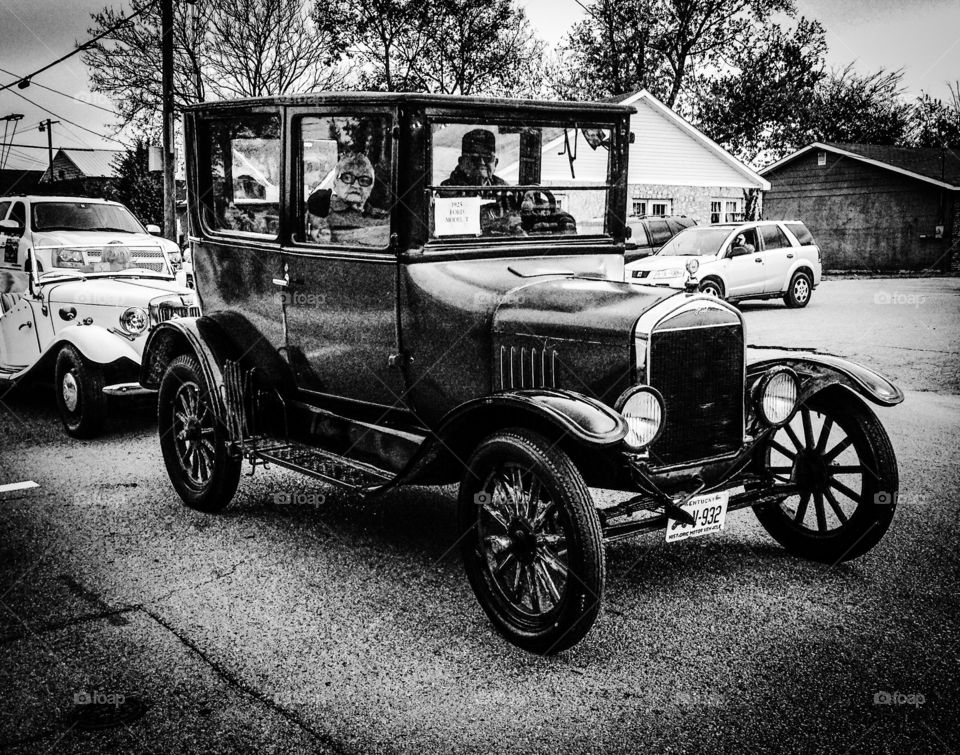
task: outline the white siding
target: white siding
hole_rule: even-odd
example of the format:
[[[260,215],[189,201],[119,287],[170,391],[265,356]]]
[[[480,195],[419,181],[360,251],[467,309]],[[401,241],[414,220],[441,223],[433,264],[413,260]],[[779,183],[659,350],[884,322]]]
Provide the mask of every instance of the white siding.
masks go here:
[[[635,135],[635,143],[630,147],[628,184],[660,184],[698,186],[716,186],[750,188],[758,187],[757,183],[736,169],[711,149],[671,121],[645,99],[631,103],[639,110],[631,119],[631,129]]]

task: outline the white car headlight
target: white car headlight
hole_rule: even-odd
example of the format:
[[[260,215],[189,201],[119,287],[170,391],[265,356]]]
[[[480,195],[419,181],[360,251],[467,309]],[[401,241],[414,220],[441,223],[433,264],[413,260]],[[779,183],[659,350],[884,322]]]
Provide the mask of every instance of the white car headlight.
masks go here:
[[[649,445],[655,440],[663,426],[665,412],[662,398],[658,391],[650,387],[642,386],[629,389],[616,401],[616,407],[627,422],[628,432],[623,440],[633,450],[639,450]]]
[[[763,419],[769,424],[776,426],[786,423],[796,410],[799,391],[799,381],[794,371],[787,367],[783,367],[771,371],[765,375],[757,386],[755,394],[757,407]]]
[[[684,268],[672,268],[668,269],[664,269],[651,272],[650,279],[671,279],[681,277],[684,275]]]
[[[143,332],[147,327],[149,323],[149,318],[147,313],[144,309],[137,307],[130,307],[124,311],[120,318],[120,325],[126,332],[132,335],[137,335]]]

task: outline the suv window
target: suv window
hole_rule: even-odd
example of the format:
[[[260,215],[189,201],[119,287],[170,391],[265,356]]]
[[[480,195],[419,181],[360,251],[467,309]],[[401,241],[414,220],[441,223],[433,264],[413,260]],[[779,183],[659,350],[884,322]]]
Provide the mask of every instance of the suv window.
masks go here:
[[[26,224],[26,210],[23,202],[18,201],[13,206],[9,219],[16,221],[19,226],[24,227]]]
[[[274,114],[264,115],[256,114],[230,118],[213,119],[204,123],[200,137],[203,144],[199,154],[207,156],[206,162],[200,166],[202,212],[205,224],[211,229],[230,233],[272,238],[278,236],[281,152],[280,117]]]
[[[794,235],[800,244],[804,246],[816,244],[812,235],[812,234],[802,222],[793,222],[784,224]]]
[[[0,220],[5,219],[8,210],[10,206],[11,202],[7,201],[3,201],[5,202],[0,202]]]
[[[760,234],[763,241],[764,249],[778,249],[793,246],[777,224],[769,224],[760,226]]]
[[[665,220],[656,220],[652,219],[647,221],[647,226],[649,230],[652,246],[663,246],[674,234]]]
[[[531,126],[530,121],[498,124],[433,120],[430,130],[430,232],[432,238],[506,237],[604,233],[609,186],[609,159],[610,129],[583,124],[545,123]]]
[[[300,242],[384,248],[389,244],[392,173],[392,121],[388,115],[338,116],[306,117],[299,120],[298,161],[300,196],[296,238]]]

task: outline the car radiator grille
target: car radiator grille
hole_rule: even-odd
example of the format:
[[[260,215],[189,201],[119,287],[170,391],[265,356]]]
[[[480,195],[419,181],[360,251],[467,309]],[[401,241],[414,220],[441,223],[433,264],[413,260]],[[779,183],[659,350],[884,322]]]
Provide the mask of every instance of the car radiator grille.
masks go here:
[[[131,248],[130,265],[132,267],[147,269],[156,272],[167,272],[166,258],[160,249],[142,248]],[[103,254],[101,249],[90,249],[86,251],[87,262],[94,263],[102,261]]]
[[[742,443],[744,416],[743,382],[744,378],[744,348],[742,327],[732,324],[722,326],[656,331],[651,335],[649,383],[663,394],[666,412],[665,426],[650,450],[651,461],[657,466],[673,465],[732,452],[740,448]]]

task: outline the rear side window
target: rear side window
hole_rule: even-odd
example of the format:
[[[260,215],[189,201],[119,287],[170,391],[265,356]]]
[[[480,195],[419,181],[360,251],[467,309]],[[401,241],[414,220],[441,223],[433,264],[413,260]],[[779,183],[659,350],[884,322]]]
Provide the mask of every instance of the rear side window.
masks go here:
[[[815,244],[814,238],[808,229],[802,222],[794,222],[790,223],[785,223],[786,227],[794,234],[800,244],[804,246]]]
[[[778,249],[793,246],[778,225],[765,225],[760,227],[760,234],[762,238],[765,249]]]
[[[275,114],[257,114],[211,120],[203,124],[201,153],[202,210],[205,223],[210,229],[233,234],[272,238],[278,236],[281,153],[280,118]]]
[[[661,246],[671,239],[674,234],[671,230],[666,221],[662,220],[649,220],[647,223],[651,239],[652,246]]]

